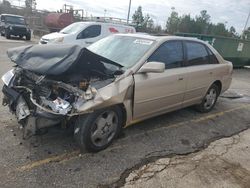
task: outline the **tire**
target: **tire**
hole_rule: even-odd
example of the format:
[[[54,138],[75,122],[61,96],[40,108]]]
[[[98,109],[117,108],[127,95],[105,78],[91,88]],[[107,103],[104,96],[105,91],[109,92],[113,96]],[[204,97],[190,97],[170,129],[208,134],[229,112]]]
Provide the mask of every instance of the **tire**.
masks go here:
[[[217,85],[216,84],[212,84],[206,93],[206,94],[203,99],[201,103],[200,104],[196,106],[196,109],[200,112],[204,113],[209,112],[212,110],[216,103],[217,99],[219,95],[219,89]]]
[[[31,39],[31,35],[26,35],[25,37],[27,41],[30,41]]]
[[[6,29],[5,31],[5,35],[6,39],[10,39],[11,38],[10,34]]]
[[[4,33],[1,32],[1,36],[4,36]]]
[[[114,107],[104,108],[106,109],[97,110],[90,114],[81,116],[80,115],[76,121],[74,131],[74,137],[81,150],[85,150],[92,152],[97,152],[104,149],[108,147],[112,142],[119,134],[121,130],[122,126],[122,113],[121,109],[117,106],[112,106]]]

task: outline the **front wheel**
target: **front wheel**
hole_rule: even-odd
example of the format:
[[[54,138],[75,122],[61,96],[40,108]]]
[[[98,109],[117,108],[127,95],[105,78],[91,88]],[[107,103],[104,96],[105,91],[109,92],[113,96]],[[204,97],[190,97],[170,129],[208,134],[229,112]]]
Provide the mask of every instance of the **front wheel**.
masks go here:
[[[29,34],[25,36],[26,40],[29,41],[31,40],[31,35]]]
[[[212,110],[215,105],[216,102],[219,95],[219,89],[217,85],[215,84],[213,84],[208,90],[205,96],[200,104],[196,106],[198,111],[203,112],[208,112]]]
[[[5,35],[6,39],[10,39],[11,37],[10,33],[6,30],[5,31]]]
[[[98,110],[92,113],[87,115],[79,116],[75,124],[74,135],[75,139],[80,147],[82,149],[86,149],[89,151],[93,152],[97,152],[106,148],[107,148],[118,135],[121,129],[122,125],[122,114],[121,109],[117,106],[113,106],[115,107],[111,107],[104,109]]]

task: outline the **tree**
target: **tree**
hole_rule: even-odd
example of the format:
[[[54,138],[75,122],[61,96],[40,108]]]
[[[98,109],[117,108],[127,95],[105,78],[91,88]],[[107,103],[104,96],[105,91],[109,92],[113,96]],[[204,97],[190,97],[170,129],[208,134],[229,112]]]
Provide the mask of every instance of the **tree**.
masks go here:
[[[210,16],[207,12],[206,10],[202,10],[199,15],[195,16],[195,18],[193,18],[189,15],[184,15],[179,17],[177,12],[173,11],[170,16],[167,20],[166,26],[167,32],[173,34],[176,32],[191,33],[204,34],[208,34],[225,36],[238,37],[238,35],[234,27],[232,27],[228,30],[225,25],[226,24],[220,23],[214,24],[210,22]]]
[[[232,37],[236,36],[236,31],[234,27],[232,25],[229,30],[230,34],[231,38]]]
[[[241,36],[245,39],[250,40],[250,27],[248,27],[248,29],[244,31],[243,36]]]
[[[178,29],[179,33],[180,32],[195,33],[196,32],[195,29],[195,20],[190,17],[192,16],[188,15],[185,15],[181,17],[179,22]]]
[[[214,25],[212,30],[212,34],[214,35],[227,36],[229,35],[229,33],[227,29],[226,28],[224,23],[217,23],[217,25]]]
[[[132,21],[135,25],[136,23],[136,28],[140,27],[140,25],[141,27],[144,21],[144,19],[142,11],[142,7],[140,5],[135,12],[132,17]]]
[[[35,10],[36,8],[36,4],[37,6],[36,0],[25,0],[25,5],[26,9]]]
[[[199,16],[196,16],[196,18],[195,23],[196,21],[195,28],[195,32],[198,33],[204,34],[208,34],[209,26],[210,19],[210,15],[206,13],[208,12],[205,10],[203,10],[201,11]]]
[[[142,32],[154,32],[154,23],[153,19],[148,15],[150,14],[146,14],[144,17],[142,10],[142,8],[140,5],[135,12],[132,17],[133,22],[135,25],[137,31]]]
[[[172,11],[171,15],[170,16],[167,21],[166,26],[167,32],[171,34],[172,34],[178,31],[178,27],[180,20],[178,16],[178,13],[176,11]]]
[[[3,0],[1,4],[6,7],[11,7],[11,3],[9,1],[5,0]]]
[[[152,31],[154,27],[154,21],[153,20],[149,15],[148,13],[143,19],[144,20],[142,24],[142,29],[145,31],[150,30],[148,31]]]
[[[154,27],[154,31],[153,32],[157,33],[161,33],[163,30],[161,25],[157,25]]]

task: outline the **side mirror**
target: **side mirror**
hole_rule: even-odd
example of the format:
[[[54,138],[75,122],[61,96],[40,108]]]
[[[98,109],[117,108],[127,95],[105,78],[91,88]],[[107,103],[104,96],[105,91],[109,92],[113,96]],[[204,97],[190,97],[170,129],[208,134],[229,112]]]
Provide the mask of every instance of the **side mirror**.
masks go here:
[[[161,73],[165,71],[165,65],[164,63],[156,62],[149,62],[147,63],[146,63],[140,68],[138,72],[141,73],[146,73],[150,72],[155,73]]]

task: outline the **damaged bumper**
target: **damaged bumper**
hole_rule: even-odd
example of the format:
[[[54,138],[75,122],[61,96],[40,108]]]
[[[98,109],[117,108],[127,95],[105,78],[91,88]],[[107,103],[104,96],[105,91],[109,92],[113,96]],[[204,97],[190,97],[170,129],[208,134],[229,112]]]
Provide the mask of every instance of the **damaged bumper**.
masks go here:
[[[16,116],[18,122],[22,124],[24,128],[24,136],[27,137],[35,134],[36,130],[43,128],[52,126],[81,113],[76,107],[80,105],[77,103],[84,103],[85,101],[93,99],[94,95],[94,89],[89,87],[84,91],[80,89],[69,84],[64,83],[60,81],[55,81],[47,79],[46,80],[43,76],[39,76],[33,73],[21,70],[12,70],[6,73],[2,78],[4,85],[2,91],[4,95],[2,104],[6,106],[8,105],[10,109]]]
[[[128,92],[128,88],[131,88],[133,84],[133,76],[123,76],[116,80],[115,78],[102,80],[95,77],[87,80],[85,79],[81,79],[74,82],[67,83],[60,81],[50,79],[45,76],[36,74],[36,73],[18,68],[12,71],[13,74],[7,73],[2,78],[5,84],[2,89],[4,96],[3,101],[3,105],[8,105],[10,109],[16,116],[19,123],[23,125],[25,138],[35,134],[38,129],[44,128],[56,125],[56,124],[69,121],[72,117],[93,112],[98,109],[103,108],[117,104],[124,104],[127,112],[127,120],[132,117],[132,99],[131,101],[132,92]],[[7,79],[6,77],[11,77]]]

